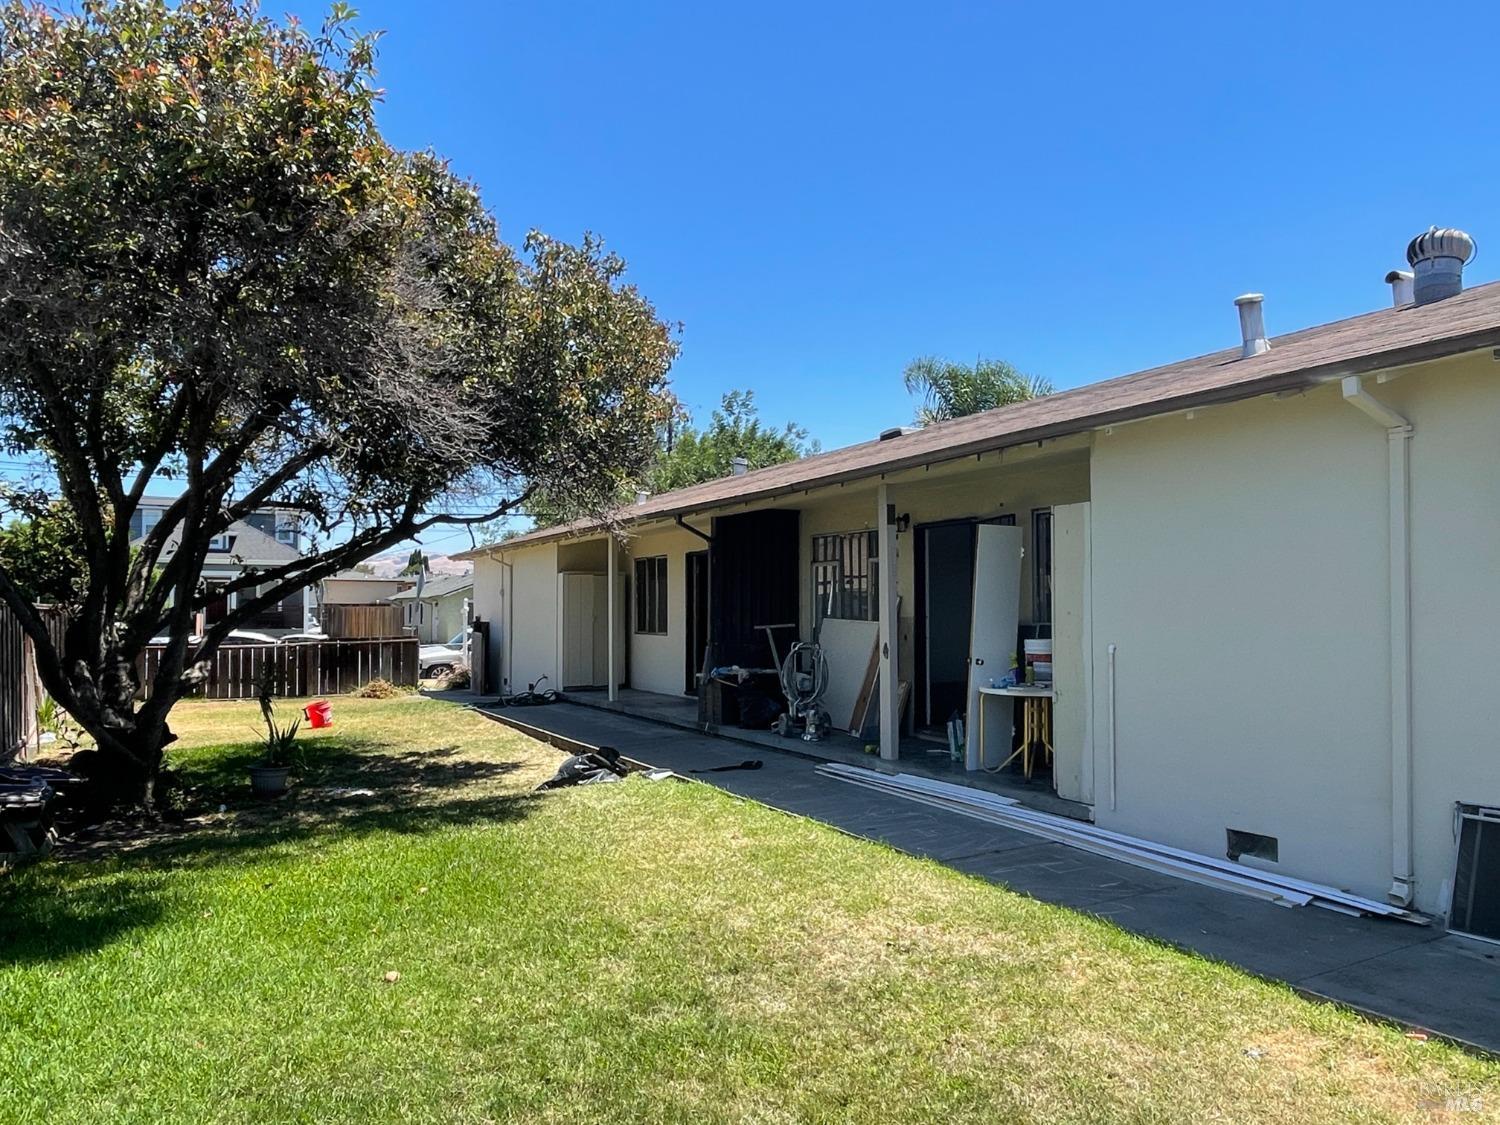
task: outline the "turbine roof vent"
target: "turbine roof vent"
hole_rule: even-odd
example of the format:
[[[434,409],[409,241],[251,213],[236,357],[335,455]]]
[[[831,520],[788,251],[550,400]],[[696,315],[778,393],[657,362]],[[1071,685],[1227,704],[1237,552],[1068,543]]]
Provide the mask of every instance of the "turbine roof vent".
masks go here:
[[[1472,237],[1459,229],[1433,227],[1411,240],[1407,248],[1406,257],[1414,272],[1414,301],[1419,306],[1455,295],[1462,291],[1463,268],[1472,261],[1478,249]]]

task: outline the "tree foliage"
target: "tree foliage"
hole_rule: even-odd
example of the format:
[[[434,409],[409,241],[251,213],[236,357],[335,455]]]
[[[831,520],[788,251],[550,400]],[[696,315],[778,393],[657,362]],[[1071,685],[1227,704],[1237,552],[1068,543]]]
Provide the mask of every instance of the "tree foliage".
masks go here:
[[[723,395],[720,406],[713,411],[708,426],[699,429],[689,413],[678,405],[658,432],[656,452],[647,470],[637,480],[624,483],[617,498],[619,505],[629,504],[637,488],[656,494],[727,476],[732,472],[735,459],[743,457],[749,470],[791,461],[818,451],[819,447],[803,426],[790,422],[778,428],[762,422],[752,391],[733,390]],[[526,512],[538,526],[554,526],[570,519],[569,507],[556,503],[551,492],[540,491],[527,503]],[[486,529],[491,539],[501,540],[519,534],[518,530],[495,524]]]
[[[923,425],[960,417],[1054,393],[1052,384],[1042,377],[1026,375],[1004,361],[979,359],[972,365],[928,357],[911,360],[903,374],[906,390],[922,399],[915,415],[917,423]]]
[[[75,601],[85,582],[86,564],[79,551],[80,535],[71,511],[66,505],[55,503],[29,517],[11,518],[0,531],[0,568],[13,577],[21,595],[34,604],[68,605]]]
[[[438,524],[477,523],[515,509],[537,490],[566,497],[569,513],[604,509],[651,463],[670,405],[664,377],[677,351],[673,332],[623,279],[624,262],[591,237],[575,247],[532,232],[519,255],[502,241],[476,190],[432,154],[395,151],[375,128],[374,39],[355,33],[341,4],[317,33],[263,18],[250,0],[89,0],[69,15],[10,0],[0,5],[0,422],[8,452],[47,460],[76,527],[81,573],[63,651],[53,651],[18,573],[0,565],[0,595],[36,639],[40,669],[51,693],[95,737],[119,784],[137,780],[146,801],[169,736],[165,715],[228,632],[292,592]],[[322,547],[301,560],[234,580],[239,606],[195,639],[192,625],[210,597],[199,577],[211,541],[233,522],[271,499],[300,507]],[[179,482],[182,494],[138,544],[129,529],[147,487],[165,476]],[[138,705],[137,656],[150,636],[171,635],[147,702]],[[51,497],[25,489],[11,495],[10,510],[35,519],[49,511]]]
[[[647,487],[655,494],[723,477],[732,472],[735,458],[744,458],[750,470],[795,460],[818,450],[817,442],[809,440],[807,428],[790,421],[779,428],[762,423],[752,390],[726,392],[706,427],[698,429],[687,415],[675,419],[647,476]]]

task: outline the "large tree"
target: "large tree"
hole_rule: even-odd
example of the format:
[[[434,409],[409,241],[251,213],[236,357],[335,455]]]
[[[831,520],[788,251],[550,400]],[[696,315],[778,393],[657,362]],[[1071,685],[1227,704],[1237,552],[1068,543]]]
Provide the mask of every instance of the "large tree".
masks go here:
[[[903,377],[907,391],[921,398],[915,420],[922,425],[964,416],[1050,394],[1055,390],[1046,378],[1024,374],[1005,361],[979,359],[972,365],[930,357],[923,357],[911,361],[904,370]]]
[[[298,589],[439,524],[481,523],[517,508],[537,489],[564,498],[570,512],[602,511],[649,464],[670,405],[664,386],[677,344],[648,302],[621,280],[623,263],[590,238],[575,247],[532,233],[521,257],[504,244],[475,190],[432,155],[397,152],[376,129],[373,39],[355,33],[341,4],[317,33],[261,18],[251,0],[89,0],[68,16],[14,0],[0,5],[0,419],[9,453],[46,463],[70,514],[83,567],[63,645],[55,649],[28,598],[29,583],[0,562],[0,596],[33,637],[45,686],[98,743],[95,779],[148,804],[170,735],[166,715],[230,631]],[[211,541],[255,508],[271,501],[299,507],[323,547],[294,562],[235,579],[238,606],[195,638],[194,615],[211,599],[199,577]],[[158,524],[134,542],[131,515],[165,477],[181,492]],[[22,517],[48,518],[53,500],[44,489],[9,489],[8,507]],[[138,683],[137,660],[149,638],[170,635],[153,682]]]

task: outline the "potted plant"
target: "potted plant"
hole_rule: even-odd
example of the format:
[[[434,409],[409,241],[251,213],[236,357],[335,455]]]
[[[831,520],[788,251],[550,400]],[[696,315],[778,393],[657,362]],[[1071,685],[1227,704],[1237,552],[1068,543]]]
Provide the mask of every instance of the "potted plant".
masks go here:
[[[301,722],[300,717],[295,717],[285,726],[278,725],[275,720],[272,698],[273,687],[269,665],[262,677],[258,694],[260,707],[267,730],[265,736],[265,754],[259,762],[248,767],[253,794],[264,799],[277,797],[287,792],[289,776],[295,763],[295,737]]]
[[[286,726],[278,726],[267,707],[266,712],[267,733],[266,738],[266,751],[260,762],[249,767],[250,780],[254,794],[259,797],[270,798],[280,796],[287,791],[289,777],[294,764],[294,740],[301,721],[300,717],[293,718]]]

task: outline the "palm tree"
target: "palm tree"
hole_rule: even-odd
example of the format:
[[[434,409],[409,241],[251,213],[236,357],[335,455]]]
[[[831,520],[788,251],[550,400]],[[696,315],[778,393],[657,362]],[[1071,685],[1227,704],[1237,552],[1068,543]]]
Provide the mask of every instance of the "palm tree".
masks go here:
[[[915,418],[919,425],[956,418],[1054,393],[1053,385],[1043,377],[1026,375],[1004,361],[977,359],[973,366],[932,357],[922,357],[909,362],[903,374],[906,390],[923,398]]]

